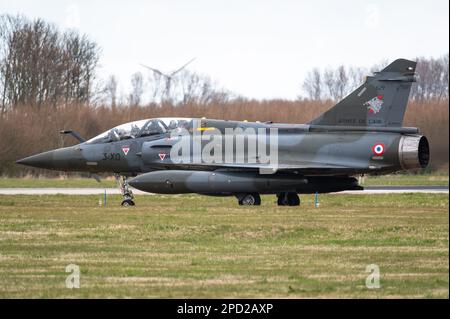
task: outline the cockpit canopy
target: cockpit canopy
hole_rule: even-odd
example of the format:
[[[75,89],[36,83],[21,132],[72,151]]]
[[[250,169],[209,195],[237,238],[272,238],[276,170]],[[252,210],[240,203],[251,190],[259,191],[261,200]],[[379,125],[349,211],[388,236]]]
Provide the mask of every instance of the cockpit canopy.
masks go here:
[[[162,134],[163,134],[177,130],[187,129],[186,130],[192,129],[193,118],[157,118],[153,119],[148,119],[131,122],[120,125],[100,134],[85,143],[92,144],[109,143],[129,139]]]

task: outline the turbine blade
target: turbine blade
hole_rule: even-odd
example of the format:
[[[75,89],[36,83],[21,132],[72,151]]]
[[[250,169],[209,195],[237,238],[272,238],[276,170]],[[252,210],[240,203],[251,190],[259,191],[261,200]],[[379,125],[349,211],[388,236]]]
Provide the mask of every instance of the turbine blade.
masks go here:
[[[145,65],[143,64],[139,64],[142,66],[160,75],[165,77],[169,77],[170,76],[163,73],[159,70]]]
[[[170,76],[173,76],[174,75],[183,69],[192,62],[196,59],[195,57],[193,58],[181,67],[180,68],[176,70],[171,73],[170,72]]]

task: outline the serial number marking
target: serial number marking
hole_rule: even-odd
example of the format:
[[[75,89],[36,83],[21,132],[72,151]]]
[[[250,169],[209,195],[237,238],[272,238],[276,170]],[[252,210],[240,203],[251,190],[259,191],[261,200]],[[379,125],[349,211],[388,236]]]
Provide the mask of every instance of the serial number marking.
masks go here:
[[[121,157],[120,153],[103,153],[104,158],[102,159],[105,160],[111,160],[118,161],[122,158]]]

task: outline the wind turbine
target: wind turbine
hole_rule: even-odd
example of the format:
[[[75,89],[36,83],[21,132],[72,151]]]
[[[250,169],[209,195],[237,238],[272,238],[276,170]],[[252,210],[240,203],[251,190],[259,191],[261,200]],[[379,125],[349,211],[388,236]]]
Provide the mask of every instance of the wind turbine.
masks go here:
[[[193,61],[197,58],[193,58],[190,60],[181,67],[169,73],[164,73],[161,71],[155,68],[150,67],[143,64],[139,64],[142,66],[165,78],[166,79],[165,84],[165,90],[164,94],[167,100],[170,96],[171,83],[172,79],[176,74],[182,70]]]

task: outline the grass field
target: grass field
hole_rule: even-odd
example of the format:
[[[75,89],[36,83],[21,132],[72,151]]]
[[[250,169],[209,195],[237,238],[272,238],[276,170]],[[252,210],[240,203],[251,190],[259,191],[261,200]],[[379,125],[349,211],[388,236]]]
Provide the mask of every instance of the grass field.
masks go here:
[[[0,188],[90,188],[112,188],[117,187],[117,182],[111,177],[103,178],[100,183],[92,178],[0,178]],[[449,186],[449,174],[426,174],[422,175],[404,174],[399,174],[397,175],[375,176],[366,176],[363,180],[362,186],[412,186],[416,185],[425,186],[429,185],[438,186]]]
[[[375,176],[368,176],[364,177],[362,185],[365,186],[423,186],[449,186],[449,174],[441,175],[433,174],[427,175],[429,174],[419,175],[399,174],[397,175]]]
[[[167,196],[137,196],[137,207],[121,208],[119,196],[111,196],[107,207],[98,207],[100,196],[0,196],[0,297],[90,297],[156,297],[265,297],[288,298],[308,297],[381,298],[391,297],[426,298],[449,298],[449,230],[448,195],[436,194],[384,195],[320,195],[320,208],[313,208],[313,195],[302,196],[302,207],[277,207],[272,196],[263,196],[263,205],[259,207],[239,207],[234,198],[215,198],[193,195]],[[65,267],[72,262],[81,268],[81,289],[67,289]],[[365,285],[368,264],[378,264],[381,274],[380,289],[367,289]]]
[[[100,183],[92,178],[0,178],[0,188],[113,188],[118,187],[116,182],[114,178],[105,178],[101,179]]]

